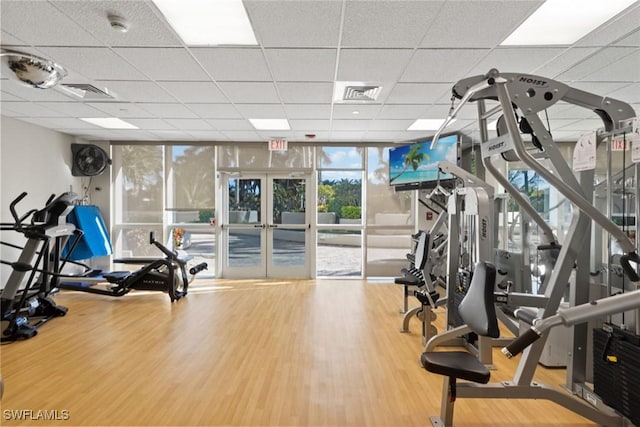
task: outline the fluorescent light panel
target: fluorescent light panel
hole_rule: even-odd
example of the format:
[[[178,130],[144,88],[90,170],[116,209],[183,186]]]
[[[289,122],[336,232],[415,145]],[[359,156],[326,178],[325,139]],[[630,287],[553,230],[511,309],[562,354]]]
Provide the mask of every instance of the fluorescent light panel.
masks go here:
[[[258,45],[242,0],[152,0],[173,28],[187,45],[194,46],[229,45]]]
[[[558,0],[547,0],[512,33],[500,44],[505,45],[571,45],[631,5],[636,0],[584,0],[580,1]]]
[[[445,119],[417,119],[407,130],[409,131],[418,130],[422,131],[427,130],[438,130],[443,123]],[[449,124],[453,123],[457,119],[452,119]]]
[[[249,119],[249,120],[256,130],[291,130],[287,119]]]
[[[118,118],[81,118],[79,119],[97,126],[109,129],[138,129],[138,127],[129,123]]]

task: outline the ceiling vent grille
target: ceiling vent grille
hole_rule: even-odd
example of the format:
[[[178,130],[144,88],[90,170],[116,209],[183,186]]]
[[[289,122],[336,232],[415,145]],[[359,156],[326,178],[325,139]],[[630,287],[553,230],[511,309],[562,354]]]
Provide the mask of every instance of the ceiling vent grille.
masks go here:
[[[71,83],[69,84],[65,84],[63,83],[60,87],[66,92],[84,100],[114,100],[115,96],[106,89],[107,88],[101,89],[90,84],[86,84],[82,83],[76,84]]]
[[[381,86],[346,86],[344,91],[343,100],[346,101],[375,101],[379,94],[381,90]]]

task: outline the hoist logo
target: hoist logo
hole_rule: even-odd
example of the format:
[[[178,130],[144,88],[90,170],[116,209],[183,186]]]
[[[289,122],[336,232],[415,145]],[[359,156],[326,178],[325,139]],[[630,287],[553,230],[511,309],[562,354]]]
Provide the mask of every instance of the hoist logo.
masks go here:
[[[497,150],[503,147],[505,143],[506,142],[502,141],[488,146],[488,151],[492,151]]]
[[[522,75],[519,79],[520,82],[522,82],[533,85],[534,86],[542,87],[546,87],[548,82],[545,80],[541,80],[528,77]]]
[[[481,225],[480,234],[481,240],[483,240],[487,238],[488,232],[488,221],[486,217],[483,217],[481,220]]]

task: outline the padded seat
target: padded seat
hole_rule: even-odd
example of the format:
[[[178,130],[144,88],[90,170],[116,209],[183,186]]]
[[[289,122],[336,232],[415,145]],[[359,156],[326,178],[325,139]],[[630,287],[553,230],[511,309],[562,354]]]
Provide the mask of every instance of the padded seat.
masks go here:
[[[493,297],[496,277],[496,269],[494,265],[486,262],[478,262],[475,267],[473,277],[466,294],[458,307],[459,314],[470,330],[480,336],[498,338],[500,334]],[[456,398],[456,379],[461,379],[477,383],[487,384],[490,378],[490,370],[470,353],[458,351],[448,351],[434,352],[422,352],[421,359],[421,364],[427,371],[448,377],[449,381],[445,383],[450,402],[454,402]]]
[[[445,352],[427,352],[422,354],[421,359],[421,364],[427,371],[449,377],[457,378],[478,383],[487,384],[490,378],[490,372],[488,368],[480,362],[478,358],[468,352],[460,351],[447,351]]]
[[[415,276],[411,275],[407,275],[403,277],[397,277],[394,279],[394,283],[397,284],[413,286],[420,286],[424,284],[422,280]]]

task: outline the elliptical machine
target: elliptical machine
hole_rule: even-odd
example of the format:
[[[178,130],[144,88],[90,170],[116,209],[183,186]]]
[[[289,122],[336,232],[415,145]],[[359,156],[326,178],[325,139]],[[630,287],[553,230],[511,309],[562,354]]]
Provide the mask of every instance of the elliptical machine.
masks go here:
[[[12,266],[12,270],[5,286],[0,293],[0,319],[2,323],[2,334],[0,341],[5,342],[30,338],[36,335],[39,327],[54,317],[65,316],[68,308],[57,305],[50,295],[54,287],[50,286],[56,271],[52,268],[50,256],[52,249],[59,248],[75,230],[74,226],[66,223],[66,216],[73,208],[76,196],[72,193],[65,193],[56,198],[52,195],[42,210],[33,209],[21,216],[17,214],[15,206],[28,195],[24,192],[10,203],[10,211],[15,223],[0,225],[1,231],[15,231],[24,235],[28,239],[24,247],[5,242],[0,242],[4,245],[22,250],[17,262],[10,262],[0,259],[1,263]],[[30,223],[24,223],[30,218]],[[24,283],[28,272],[28,277]]]
[[[189,258],[180,257],[178,252],[171,250],[155,239],[155,234],[151,231],[149,242],[160,250],[166,256],[162,258],[125,258],[115,259],[114,263],[143,265],[140,269],[133,271],[118,271],[106,273],[89,271],[84,275],[76,276],[57,274],[54,280],[55,286],[63,290],[71,290],[98,294],[116,297],[120,297],[134,290],[158,291],[168,293],[172,303],[187,295],[190,281],[187,276],[187,264]],[[190,268],[189,272],[193,278],[199,272],[207,269],[207,263],[203,262]],[[76,230],[76,237],[73,241],[69,251],[71,254],[83,231]],[[63,259],[60,268],[69,260]]]

